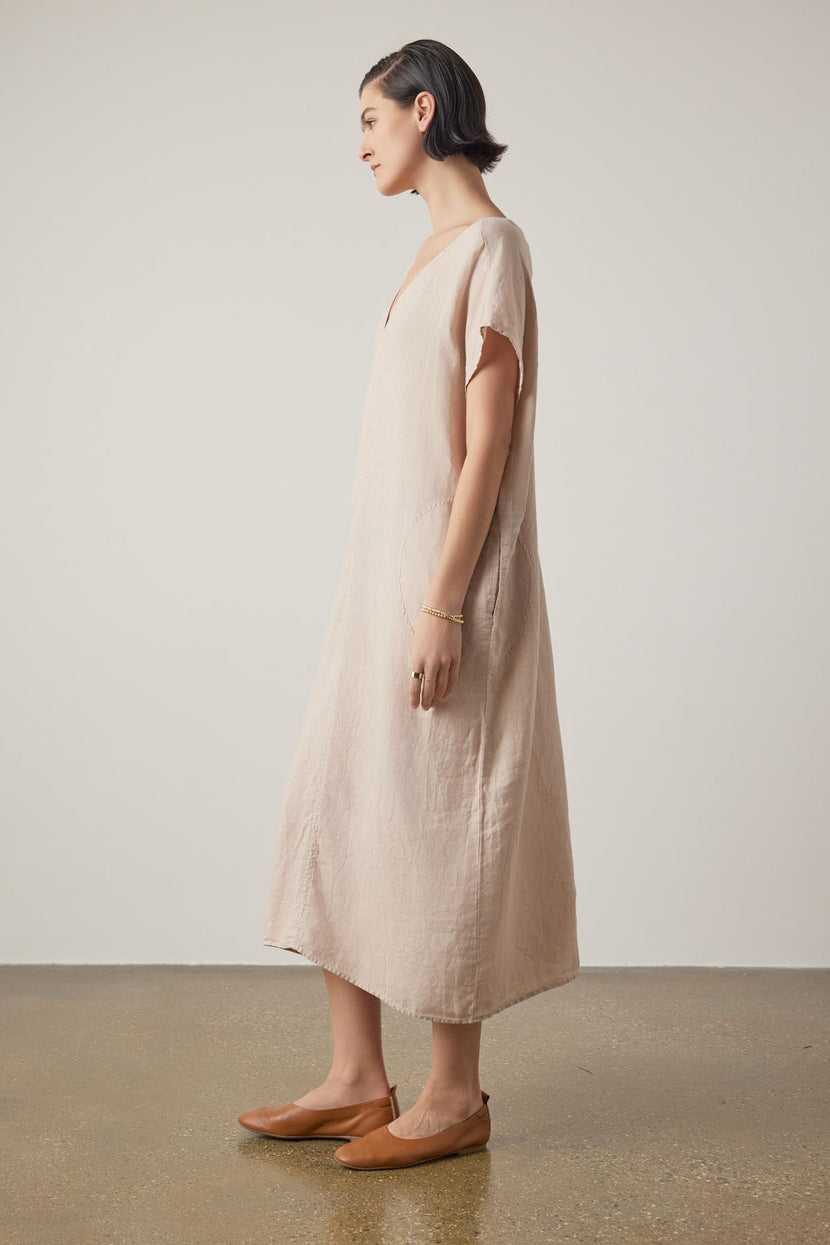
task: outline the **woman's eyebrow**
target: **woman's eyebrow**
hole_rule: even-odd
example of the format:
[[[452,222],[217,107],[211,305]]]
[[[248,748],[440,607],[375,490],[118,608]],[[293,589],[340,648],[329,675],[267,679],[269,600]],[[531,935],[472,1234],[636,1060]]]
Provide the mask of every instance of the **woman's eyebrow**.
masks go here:
[[[373,111],[378,111],[374,106],[370,106],[365,108],[361,114],[360,118],[361,124],[364,121],[367,113]]]

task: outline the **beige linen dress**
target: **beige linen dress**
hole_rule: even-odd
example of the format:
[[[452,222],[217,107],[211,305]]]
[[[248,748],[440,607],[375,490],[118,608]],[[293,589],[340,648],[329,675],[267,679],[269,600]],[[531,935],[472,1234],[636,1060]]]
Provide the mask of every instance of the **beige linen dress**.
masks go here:
[[[408,1016],[447,1022],[474,1022],[576,977],[579,968],[573,863],[550,631],[538,553],[533,445],[537,380],[537,323],[530,251],[522,229],[509,218],[486,217],[464,229],[405,285],[377,326],[350,509],[346,557],[282,802],[264,945],[288,949],[356,984]],[[507,336],[518,354],[520,385],[511,446],[493,518],[463,605],[460,674],[452,696],[427,710],[410,705],[410,646],[422,605],[426,598],[441,553],[465,448],[465,391],[479,360],[486,325]]]

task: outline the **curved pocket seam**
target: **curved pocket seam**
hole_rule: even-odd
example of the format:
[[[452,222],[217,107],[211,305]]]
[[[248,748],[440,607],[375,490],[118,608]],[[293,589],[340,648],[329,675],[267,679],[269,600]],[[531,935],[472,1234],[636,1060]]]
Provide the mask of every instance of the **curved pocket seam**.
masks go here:
[[[519,533],[516,539],[516,548],[521,550],[530,572],[530,576],[526,602],[524,611],[514,631],[511,644],[498,658],[493,668],[498,670],[505,663],[517,646],[526,625],[534,595],[533,588],[533,564],[527,546]],[[497,605],[500,598],[497,594]],[[501,557],[499,563],[501,569]]]

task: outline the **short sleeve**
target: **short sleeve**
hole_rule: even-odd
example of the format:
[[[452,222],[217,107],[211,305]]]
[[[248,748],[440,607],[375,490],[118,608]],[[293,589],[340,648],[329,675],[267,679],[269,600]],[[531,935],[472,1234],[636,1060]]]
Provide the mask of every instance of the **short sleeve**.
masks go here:
[[[465,390],[479,366],[486,328],[490,327],[510,340],[517,355],[519,366],[517,401],[522,391],[524,380],[524,344],[527,301],[527,283],[530,278],[520,238],[509,226],[492,230],[482,229],[483,246],[477,256],[471,273],[467,305],[465,333]]]

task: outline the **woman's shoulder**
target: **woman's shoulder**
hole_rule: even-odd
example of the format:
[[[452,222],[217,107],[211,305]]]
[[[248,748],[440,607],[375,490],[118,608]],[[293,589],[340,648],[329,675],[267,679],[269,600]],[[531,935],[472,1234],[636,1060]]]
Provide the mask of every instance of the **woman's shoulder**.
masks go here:
[[[509,217],[490,216],[480,218],[477,223],[479,227],[479,237],[482,251],[503,260],[518,254],[524,260],[526,267],[532,272],[532,259],[529,245],[523,230],[516,221]]]
[[[530,249],[524,232],[518,223],[511,218],[504,216],[486,216],[479,219],[477,223],[479,230],[480,236],[485,244],[492,242],[515,247]]]
[[[476,222],[485,235],[497,235],[514,236],[526,242],[524,231],[514,219],[506,216],[483,216]]]

